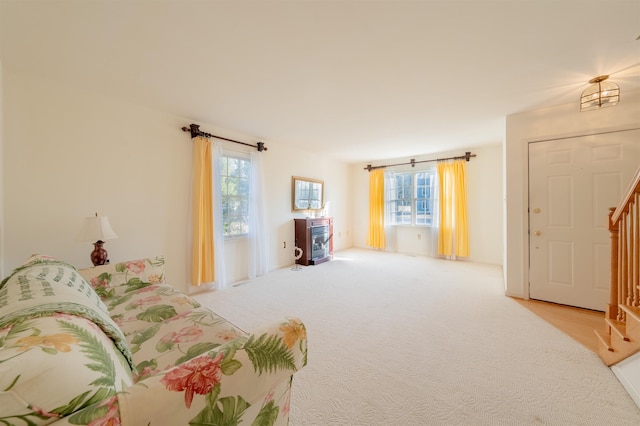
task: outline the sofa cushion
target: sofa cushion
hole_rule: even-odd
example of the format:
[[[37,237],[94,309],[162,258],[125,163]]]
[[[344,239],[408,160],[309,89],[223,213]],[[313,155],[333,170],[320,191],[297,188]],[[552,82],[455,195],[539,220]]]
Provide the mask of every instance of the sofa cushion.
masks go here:
[[[115,345],[133,368],[131,353],[121,330],[111,318],[108,309],[89,284],[82,277],[73,266],[65,262],[47,256],[35,255],[30,258],[0,283],[0,329],[23,319],[44,317],[59,313],[74,315],[88,319],[100,327],[105,334],[110,337]]]
[[[109,337],[89,319],[60,313],[49,316],[33,318],[18,318],[0,328],[0,416],[6,424],[47,424],[59,417],[66,416],[97,402],[105,400],[130,386],[133,382],[131,370],[127,362]],[[97,408],[95,412],[83,413],[84,418],[88,420],[101,418],[105,408]]]
[[[31,256],[0,283],[0,308],[6,305],[8,296],[12,294],[20,296],[14,301],[39,300],[45,300],[54,299],[56,291],[52,286],[58,284],[64,287],[65,301],[91,306],[108,314],[108,309],[94,290],[78,272],[75,267],[65,262],[49,256],[36,254]],[[11,287],[7,286],[10,280],[15,284]]]
[[[108,264],[79,270],[80,274],[90,283],[100,297],[104,299],[140,288],[151,285],[165,282],[164,271],[164,257],[158,255],[157,257],[147,258],[111,264]]]

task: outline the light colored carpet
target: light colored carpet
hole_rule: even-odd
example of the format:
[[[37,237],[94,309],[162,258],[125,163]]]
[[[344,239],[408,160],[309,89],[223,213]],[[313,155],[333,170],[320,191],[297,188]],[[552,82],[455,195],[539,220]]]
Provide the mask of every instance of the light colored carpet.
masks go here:
[[[502,272],[497,266],[449,261],[356,249],[337,252],[332,262],[295,271],[285,268],[229,289],[194,296],[202,303],[243,329],[249,330],[287,316],[299,316],[308,328],[309,365],[294,376],[291,415],[291,425],[633,425],[640,424],[640,411],[611,372],[596,355],[504,295]]]

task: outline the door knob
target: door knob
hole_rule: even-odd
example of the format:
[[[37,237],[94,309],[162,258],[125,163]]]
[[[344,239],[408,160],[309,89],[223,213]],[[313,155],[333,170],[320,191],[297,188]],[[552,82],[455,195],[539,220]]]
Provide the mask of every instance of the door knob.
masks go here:
[[[541,235],[541,231],[537,230],[534,232],[535,237],[536,236],[540,236]]]
[[[538,214],[542,211],[541,210],[540,208],[536,208],[532,211],[536,214]]]

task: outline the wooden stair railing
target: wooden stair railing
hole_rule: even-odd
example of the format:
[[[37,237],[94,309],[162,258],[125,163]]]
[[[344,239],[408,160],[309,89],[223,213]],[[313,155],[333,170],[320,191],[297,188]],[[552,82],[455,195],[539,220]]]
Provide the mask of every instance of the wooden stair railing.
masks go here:
[[[602,334],[596,330],[600,343],[599,355],[608,366],[615,364],[640,351],[640,172],[640,167],[636,172],[634,177],[620,204],[617,208],[611,208],[609,214],[609,227],[611,242],[611,270],[610,295],[605,317],[606,333]]]

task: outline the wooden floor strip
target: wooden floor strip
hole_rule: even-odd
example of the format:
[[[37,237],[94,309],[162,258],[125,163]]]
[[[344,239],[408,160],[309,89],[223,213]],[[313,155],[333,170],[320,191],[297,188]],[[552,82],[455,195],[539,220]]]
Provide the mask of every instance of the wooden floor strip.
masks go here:
[[[598,354],[598,339],[593,330],[597,330],[602,334],[606,334],[605,318],[604,312],[602,312],[579,308],[548,302],[539,301],[531,299],[525,300],[517,298],[512,298],[517,302],[574,339],[592,351]]]

